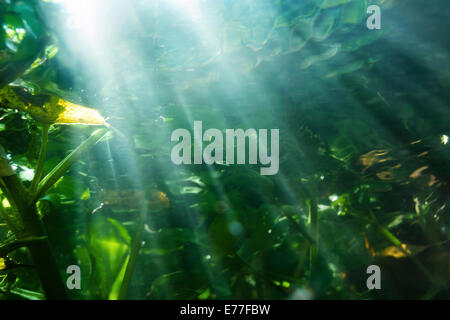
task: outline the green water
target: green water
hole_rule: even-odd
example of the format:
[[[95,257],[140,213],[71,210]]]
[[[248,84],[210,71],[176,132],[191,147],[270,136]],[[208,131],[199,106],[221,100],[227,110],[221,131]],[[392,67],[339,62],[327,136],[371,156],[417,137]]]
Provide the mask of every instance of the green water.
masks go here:
[[[14,89],[23,101],[40,107],[53,96],[98,110],[111,127],[108,134],[78,158],[53,186],[41,194],[36,207],[64,285],[68,277],[67,266],[76,265],[81,269],[80,289],[66,290],[69,298],[94,299],[449,299],[449,207],[450,155],[449,26],[450,7],[448,1],[400,0],[281,0],[34,1],[1,1],[0,85]],[[0,106],[0,143],[24,187],[30,187],[38,160],[42,125],[1,95]],[[278,167],[275,174],[261,175],[261,155],[251,164],[248,138],[244,164],[225,163],[230,150],[226,149],[226,130],[252,129],[261,143],[261,129],[268,131],[268,152]],[[50,127],[43,177],[97,128],[85,125],[55,126]],[[42,275],[32,267],[1,268],[0,299],[42,298]],[[194,138],[194,121],[201,121],[203,131],[216,128],[223,138],[223,163],[194,164],[194,153],[201,143]],[[0,232],[2,244],[29,235],[10,227],[13,211],[2,182],[2,218]],[[178,141],[170,141],[175,129],[186,129],[192,136],[184,152],[191,151],[190,164],[174,164],[171,155]],[[4,255],[10,266],[35,262],[23,247]],[[367,7],[376,4],[381,10],[381,30],[367,28]],[[381,289],[367,289],[367,266],[378,265],[381,271]],[[279,140],[270,142],[270,133],[279,129]],[[279,153],[275,160],[273,142],[278,144]],[[213,141],[203,141],[203,150]]]

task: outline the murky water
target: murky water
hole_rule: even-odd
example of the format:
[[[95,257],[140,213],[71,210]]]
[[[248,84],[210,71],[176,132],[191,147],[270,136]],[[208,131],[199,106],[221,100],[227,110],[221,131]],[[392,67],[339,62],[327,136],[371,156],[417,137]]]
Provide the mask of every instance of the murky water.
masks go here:
[[[449,273],[448,269],[449,115],[449,10],[448,1],[364,0],[325,0],[269,1],[197,0],[131,1],[102,0],[96,1],[43,1],[38,4],[44,26],[51,35],[46,62],[14,82],[38,95],[50,95],[99,110],[112,127],[111,134],[87,152],[39,202],[59,268],[64,271],[67,265],[78,264],[82,271],[82,290],[69,292],[75,297],[88,298],[178,299],[253,298],[265,299],[448,298]],[[50,133],[46,171],[90,134],[91,126],[57,126]],[[368,265],[380,265],[382,289],[368,290]],[[241,150],[227,133],[237,129],[250,130]],[[182,136],[172,137],[176,129],[184,129],[183,155],[174,164],[174,149]],[[16,162],[24,158],[27,150],[9,150]],[[5,145],[11,125],[2,128],[0,142]],[[371,4],[380,9],[381,18],[373,21],[376,11],[366,11]],[[275,164],[278,169],[266,175],[260,170]],[[206,165],[205,149],[214,163]],[[33,167],[31,162],[21,160],[24,168]],[[21,283],[26,288],[29,280],[24,277]],[[368,28],[378,21],[379,28]],[[123,282],[129,289],[123,294]],[[193,125],[201,121],[202,129]]]

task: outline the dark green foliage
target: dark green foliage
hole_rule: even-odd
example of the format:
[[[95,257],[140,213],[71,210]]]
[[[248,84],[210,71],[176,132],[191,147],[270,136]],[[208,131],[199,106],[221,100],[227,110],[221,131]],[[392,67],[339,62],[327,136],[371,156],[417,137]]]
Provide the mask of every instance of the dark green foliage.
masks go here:
[[[449,299],[449,222],[450,144],[444,141],[450,135],[448,95],[448,39],[439,34],[448,28],[448,5],[439,12],[432,4],[423,9],[419,1],[395,1],[384,9],[387,29],[369,34],[364,28],[364,0],[308,1],[217,1],[220,10],[214,11],[221,27],[216,50],[206,50],[188,21],[162,5],[158,10],[135,3],[136,15],[130,14],[126,2],[115,3],[127,28],[100,29],[105,37],[117,41],[114,50],[100,48],[98,54],[118,76],[89,74],[92,61],[84,61],[73,44],[58,8],[47,2],[48,28],[57,41],[59,53],[14,83],[41,93],[66,96],[100,109],[118,131],[90,149],[39,200],[38,209],[62,274],[68,265],[78,264],[82,271],[82,290],[68,293],[74,299],[118,299],[130,252],[139,250],[126,297],[130,299],[373,299],[426,298]],[[179,127],[192,131],[194,120],[203,120],[203,128],[280,128],[280,172],[273,176],[260,176],[259,165],[174,165],[170,160],[170,133]],[[1,109],[0,144],[5,148],[25,185],[31,184],[26,172],[37,164],[40,131],[25,113]],[[91,133],[91,128],[77,126],[51,128],[44,175]],[[10,288],[41,291],[33,270],[20,268],[6,272],[9,279],[2,284],[3,298],[17,297]],[[426,49],[397,24],[401,21],[411,28],[415,20],[425,30],[436,51]],[[375,263],[382,269],[382,291],[366,289],[366,268]],[[32,263],[26,252],[19,250],[9,256],[17,263]],[[141,213],[145,213],[141,243],[133,249]],[[28,50],[45,55],[36,38]],[[29,61],[25,53],[20,62],[6,65],[23,71],[22,61]],[[2,242],[12,236],[2,224],[0,228]],[[170,204],[161,205],[158,191],[164,193]],[[437,21],[434,25],[418,15]]]
[[[2,1],[0,3],[0,20],[2,23],[2,28],[0,31],[0,53],[1,57],[0,62],[0,88],[14,80],[24,72],[44,49],[47,40],[36,7],[37,1],[32,0],[27,2],[21,1]]]

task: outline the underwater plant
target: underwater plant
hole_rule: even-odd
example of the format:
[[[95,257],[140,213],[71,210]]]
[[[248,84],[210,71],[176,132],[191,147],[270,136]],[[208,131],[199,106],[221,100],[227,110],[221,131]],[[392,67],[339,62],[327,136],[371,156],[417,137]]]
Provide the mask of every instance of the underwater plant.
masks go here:
[[[0,186],[0,299],[399,299],[446,299],[449,295],[449,187],[450,177],[448,65],[448,39],[439,31],[448,28],[448,9],[423,5],[421,0],[308,0],[296,1],[248,0],[180,1],[0,0]],[[371,20],[370,4],[377,5],[382,21]],[[381,282],[370,284],[370,271],[381,273]],[[433,17],[440,23],[428,23],[424,17]]]
[[[23,93],[24,88],[6,84],[17,79],[31,67],[33,62],[42,54],[42,50],[45,45],[44,36],[32,4],[18,2],[8,8],[2,3],[2,21],[7,21],[11,32],[23,30],[23,38],[15,39],[7,32],[3,34],[1,53],[9,58],[1,60],[2,70],[0,77],[2,81],[0,92],[0,104],[1,108],[24,111],[28,113],[41,128],[41,146],[38,160],[31,183],[26,187],[11,166],[8,159],[4,148],[0,145],[0,185],[4,198],[1,210],[1,218],[5,221],[14,235],[0,246],[0,256],[4,257],[13,251],[23,247],[28,248],[40,280],[46,299],[66,299],[66,289],[50,247],[48,241],[46,232],[38,213],[37,202],[61,177],[72,163],[91,146],[99,141],[107,132],[106,128],[97,130],[51,170],[46,176],[42,178],[50,127],[57,124],[82,124],[107,126],[106,122],[96,110],[74,104],[55,96],[45,95],[30,96],[31,100],[17,94],[15,90]],[[8,45],[9,40],[16,43],[17,49]],[[4,265],[1,270],[7,270],[12,266]],[[40,104],[35,104],[35,100],[40,100]]]

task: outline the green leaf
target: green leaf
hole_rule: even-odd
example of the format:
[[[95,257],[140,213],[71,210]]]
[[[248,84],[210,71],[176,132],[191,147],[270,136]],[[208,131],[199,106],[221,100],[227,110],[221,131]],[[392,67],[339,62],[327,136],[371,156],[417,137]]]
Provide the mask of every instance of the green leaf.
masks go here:
[[[13,288],[15,289],[11,289],[10,292],[23,298],[30,300],[45,300],[45,296],[42,293],[36,292],[21,288]]]
[[[88,243],[88,249],[93,258],[94,264],[92,279],[94,287],[97,291],[101,298],[113,298],[117,297],[120,287],[120,282],[123,277],[124,267],[125,269],[130,247],[130,237],[126,229],[117,221],[111,218],[96,217],[90,224],[89,228]]]

